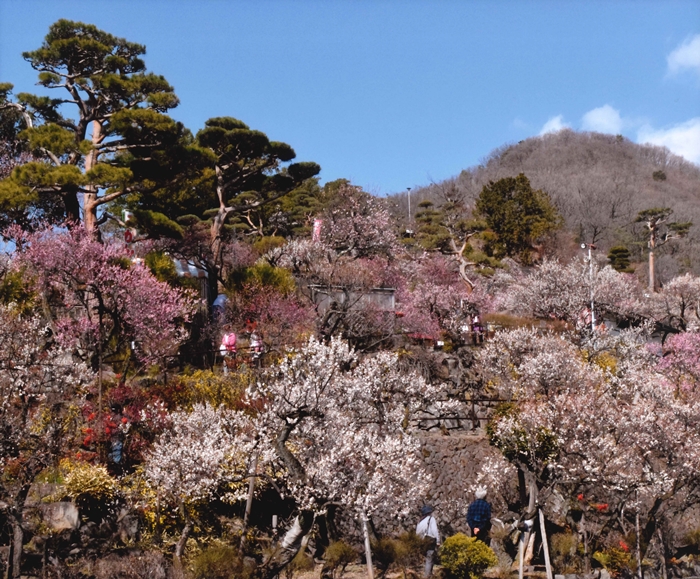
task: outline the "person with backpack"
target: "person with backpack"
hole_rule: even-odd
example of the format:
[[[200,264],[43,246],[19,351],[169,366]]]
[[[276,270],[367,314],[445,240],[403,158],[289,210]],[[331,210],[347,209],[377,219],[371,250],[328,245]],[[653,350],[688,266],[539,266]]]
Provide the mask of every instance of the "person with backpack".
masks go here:
[[[434,558],[436,550],[441,543],[439,531],[436,520],[432,515],[434,511],[432,506],[426,505],[421,508],[422,519],[418,524],[416,528],[416,535],[425,541],[426,547],[426,557],[424,575],[426,579],[431,576],[434,563]]]
[[[488,545],[490,542],[489,533],[491,526],[491,505],[485,499],[487,493],[487,489],[483,487],[478,487],[475,493],[476,500],[469,505],[466,518],[469,526],[474,537]]]

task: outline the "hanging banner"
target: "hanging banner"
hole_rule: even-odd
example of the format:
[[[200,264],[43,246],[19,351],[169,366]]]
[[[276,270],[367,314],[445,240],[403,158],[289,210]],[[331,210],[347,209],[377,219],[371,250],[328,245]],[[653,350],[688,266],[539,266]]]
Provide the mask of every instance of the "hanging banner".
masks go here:
[[[322,219],[314,219],[312,237],[312,241],[316,242],[320,242],[321,238]]]

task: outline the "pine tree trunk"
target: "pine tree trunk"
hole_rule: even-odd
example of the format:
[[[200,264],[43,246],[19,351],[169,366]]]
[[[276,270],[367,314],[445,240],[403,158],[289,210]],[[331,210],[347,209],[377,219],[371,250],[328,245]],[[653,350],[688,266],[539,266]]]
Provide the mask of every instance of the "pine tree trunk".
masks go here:
[[[93,237],[98,240],[100,239],[100,234],[97,215],[98,202],[97,193],[97,186],[93,185],[86,186],[86,191],[83,197],[83,213],[84,217],[83,221],[86,231]],[[94,148],[85,156],[85,171],[86,173],[92,169],[97,162],[97,157],[98,153],[96,148]],[[102,140],[102,127],[98,121],[93,121],[92,143],[94,147]]]

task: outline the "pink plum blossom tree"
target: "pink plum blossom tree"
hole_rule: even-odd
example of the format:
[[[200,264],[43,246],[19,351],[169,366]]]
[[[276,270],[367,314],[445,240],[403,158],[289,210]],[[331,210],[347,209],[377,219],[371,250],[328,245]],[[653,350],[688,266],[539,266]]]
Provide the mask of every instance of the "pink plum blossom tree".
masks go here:
[[[321,239],[340,256],[347,256],[355,258],[378,256],[376,255],[391,256],[397,254],[398,246],[393,221],[389,212],[381,200],[365,192],[361,188],[343,183],[335,194],[335,199],[324,213],[322,219]]]
[[[398,293],[399,307],[402,314],[400,325],[405,332],[429,335],[435,339],[444,333],[449,335],[452,340],[458,342],[462,340],[465,327],[469,329],[473,314],[488,312],[491,308],[490,298],[485,291],[485,285],[479,280],[473,281],[470,288],[464,283],[453,260],[442,255],[426,253],[413,260],[402,263],[402,273],[404,277],[400,280]]]
[[[395,261],[382,255],[354,256],[335,249],[324,242],[304,239],[296,239],[267,253],[262,259],[275,266],[287,268],[301,281],[302,290],[317,310],[317,336],[327,339],[338,334],[356,346],[367,350],[389,342],[395,333],[394,312],[377,306],[369,296],[378,288],[396,288],[403,280]]]
[[[11,232],[17,244],[18,251],[15,259],[17,266],[25,268],[36,290],[51,308],[52,321],[61,342],[76,346],[95,368],[99,365],[99,358],[122,352],[134,342],[137,357],[147,363],[162,361],[163,357],[174,353],[187,335],[183,325],[194,311],[193,296],[156,279],[146,267],[134,261],[126,248],[113,242],[100,243],[79,226],[68,231],[46,230],[32,234],[23,233],[16,228]]]

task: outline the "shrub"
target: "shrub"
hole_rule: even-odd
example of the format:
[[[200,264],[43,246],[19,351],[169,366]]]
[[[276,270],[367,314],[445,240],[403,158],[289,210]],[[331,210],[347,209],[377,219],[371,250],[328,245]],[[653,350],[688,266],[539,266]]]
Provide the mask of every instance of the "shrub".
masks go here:
[[[597,551],[591,556],[609,572],[611,576],[616,577],[620,575],[623,571],[629,570],[633,571],[635,566],[633,556],[629,551],[622,548],[615,547],[611,547],[601,551]]]
[[[685,540],[688,545],[693,547],[696,549],[700,549],[700,528],[688,532],[685,537]]]
[[[472,537],[468,537],[462,532],[446,539],[440,551],[440,557],[442,565],[446,572],[448,577],[452,579],[478,579],[487,568],[497,565],[498,561],[494,552],[484,543]]]
[[[85,462],[63,459],[59,465],[65,489],[65,494],[78,503],[92,500],[102,502],[107,502],[113,499],[117,490],[117,483],[104,466],[94,465]]]
[[[577,554],[578,546],[578,541],[576,536],[571,533],[558,533],[551,536],[551,550],[553,565],[565,573],[574,573],[579,570]]]
[[[394,540],[390,538],[381,538],[371,543],[372,557],[374,563],[382,573],[386,572],[392,564],[396,563],[397,555],[396,544]]]
[[[272,235],[274,236],[266,236],[259,239],[253,244],[254,249],[261,255],[263,255],[272,250],[278,247],[282,247],[286,242],[285,237],[278,236]]]
[[[404,576],[407,568],[420,566],[423,562],[426,549],[426,540],[421,538],[416,535],[415,531],[410,531],[399,536],[395,542],[396,563],[404,570]]]
[[[287,269],[275,267],[265,262],[258,262],[252,266],[234,270],[230,275],[226,281],[226,286],[228,290],[241,291],[248,285],[253,285],[274,288],[284,295],[288,295],[295,291],[296,284],[292,275]]]
[[[314,562],[311,556],[307,555],[306,548],[302,548],[284,570],[286,579],[291,579],[295,573],[310,571],[314,569]]]
[[[239,554],[237,549],[231,546],[219,544],[206,549],[196,556],[192,562],[192,571],[195,579],[243,579],[252,577],[254,570],[245,564]]]
[[[29,313],[34,305],[36,295],[31,291],[31,287],[24,275],[24,271],[8,271],[0,277],[0,303],[7,305],[14,304],[18,313]]]
[[[145,552],[132,552],[122,556],[115,554],[111,554],[96,561],[93,570],[93,576],[97,579],[140,579],[146,577],[150,579],[166,579],[171,576],[170,564],[160,552],[153,551]],[[79,576],[84,578],[85,574],[82,571]]]
[[[189,375],[182,375],[177,378],[177,387],[172,389],[173,398],[179,407],[190,410],[196,404],[204,404],[208,403],[215,407],[223,406],[230,409],[239,410],[246,407],[244,400],[246,388],[253,382],[252,374],[245,372],[237,372],[227,376],[221,375],[208,370],[198,370]]]
[[[349,545],[342,541],[336,541],[329,545],[324,554],[325,568],[331,572],[333,577],[339,576],[343,574],[347,565],[355,561],[358,557],[357,552]]]

